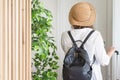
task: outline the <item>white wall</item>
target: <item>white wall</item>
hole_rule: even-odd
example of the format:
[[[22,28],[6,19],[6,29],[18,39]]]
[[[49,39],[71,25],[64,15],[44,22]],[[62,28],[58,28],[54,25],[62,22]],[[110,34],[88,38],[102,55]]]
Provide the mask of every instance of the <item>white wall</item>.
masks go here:
[[[69,11],[73,4],[74,4],[80,1],[85,1],[89,2],[94,5],[94,6],[96,9],[97,14],[97,18],[94,26],[95,26],[96,29],[100,31],[103,36],[106,46],[106,47],[111,44],[111,40],[109,40],[109,38],[111,39],[110,35],[111,33],[111,29],[112,23],[111,18],[112,20],[111,15],[112,15],[111,13],[111,9],[108,8],[111,8],[111,0],[91,0],[93,1],[89,0],[68,0],[70,1],[66,0],[42,0],[40,1],[44,2],[45,7],[51,11],[52,11],[53,17],[53,30],[56,42],[58,49],[57,53],[60,59],[59,63],[60,67],[58,71],[59,75],[58,80],[62,80],[62,66],[64,57],[64,53],[62,49],[61,48],[61,36],[62,32],[63,32],[70,29],[70,25],[68,19],[68,17]],[[112,74],[107,74],[108,72],[106,71],[109,71],[110,67],[104,67],[103,69],[102,67],[104,78],[104,80],[109,80],[111,75]],[[106,77],[107,76],[109,77]]]

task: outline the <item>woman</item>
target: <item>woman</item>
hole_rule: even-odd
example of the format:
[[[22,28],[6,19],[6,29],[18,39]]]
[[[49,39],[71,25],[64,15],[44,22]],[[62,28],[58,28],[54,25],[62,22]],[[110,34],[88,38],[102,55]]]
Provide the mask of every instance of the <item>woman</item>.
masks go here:
[[[81,40],[83,41],[84,39],[88,34],[91,30],[93,30],[94,27],[93,26],[94,23],[96,18],[96,13],[94,8],[90,3],[86,2],[80,2],[76,4],[71,8],[71,9],[69,13],[69,21],[73,28],[71,31],[70,29],[70,31],[72,35],[75,40]],[[94,33],[93,33],[85,44],[84,46],[85,50],[90,54],[88,54],[91,64],[94,60],[94,54],[95,56],[95,61],[93,65],[92,66],[93,70],[92,72],[92,76],[91,80],[102,80],[101,67],[100,67],[101,65],[104,66],[109,64],[110,59],[113,54],[115,50],[115,48],[113,47],[108,48],[107,52],[104,47],[104,42],[102,37],[99,31],[95,30]],[[73,43],[72,42],[67,32],[67,31],[62,33],[61,42],[62,47],[65,53],[67,53],[67,51],[71,48]],[[77,45],[82,45],[79,43],[77,43]]]

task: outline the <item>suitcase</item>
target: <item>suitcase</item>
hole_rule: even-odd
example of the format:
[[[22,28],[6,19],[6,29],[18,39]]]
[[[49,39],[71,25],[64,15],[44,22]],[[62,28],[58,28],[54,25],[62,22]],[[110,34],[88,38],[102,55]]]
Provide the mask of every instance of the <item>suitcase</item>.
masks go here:
[[[120,80],[120,72],[119,69],[120,71],[119,67],[120,68],[118,64],[120,63],[119,60],[119,52],[117,51],[115,51],[116,55],[116,80]]]

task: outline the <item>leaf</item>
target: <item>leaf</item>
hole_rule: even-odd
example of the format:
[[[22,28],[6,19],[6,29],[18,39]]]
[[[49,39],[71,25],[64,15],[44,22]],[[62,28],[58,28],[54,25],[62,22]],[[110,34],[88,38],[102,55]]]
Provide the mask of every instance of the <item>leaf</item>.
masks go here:
[[[51,67],[53,68],[51,69],[58,69],[60,67],[55,65]]]
[[[52,76],[50,80],[57,80],[56,77]]]
[[[47,77],[50,78],[52,73],[53,72],[49,71],[47,73]]]
[[[44,63],[43,65],[45,68],[48,64],[49,63]]]
[[[49,58],[49,61],[52,61],[52,58]]]
[[[59,58],[56,54],[54,57],[57,61]]]
[[[43,54],[40,55],[40,58],[43,60],[45,60],[47,56],[47,55],[43,53]]]

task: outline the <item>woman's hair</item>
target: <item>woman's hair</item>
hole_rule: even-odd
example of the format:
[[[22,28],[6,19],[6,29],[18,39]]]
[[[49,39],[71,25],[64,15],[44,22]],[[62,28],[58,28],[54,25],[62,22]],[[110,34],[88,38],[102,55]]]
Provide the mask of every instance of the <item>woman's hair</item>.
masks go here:
[[[76,29],[88,28],[92,28],[93,29],[94,28],[93,25],[89,26],[83,26],[73,25],[73,28]]]

